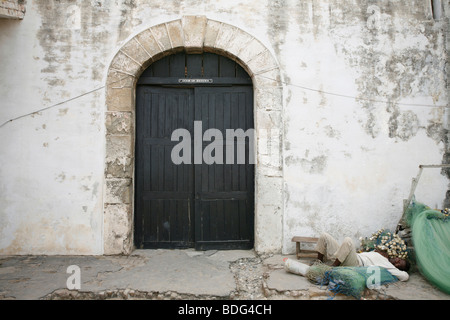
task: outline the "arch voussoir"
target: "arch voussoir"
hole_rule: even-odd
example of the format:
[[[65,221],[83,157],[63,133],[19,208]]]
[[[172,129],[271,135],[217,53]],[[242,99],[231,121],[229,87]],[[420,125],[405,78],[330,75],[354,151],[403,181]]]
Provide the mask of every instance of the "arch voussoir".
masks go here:
[[[181,20],[182,26],[184,43],[184,47],[187,53],[199,53],[203,52],[204,40],[207,22],[207,18],[204,16],[184,16]]]

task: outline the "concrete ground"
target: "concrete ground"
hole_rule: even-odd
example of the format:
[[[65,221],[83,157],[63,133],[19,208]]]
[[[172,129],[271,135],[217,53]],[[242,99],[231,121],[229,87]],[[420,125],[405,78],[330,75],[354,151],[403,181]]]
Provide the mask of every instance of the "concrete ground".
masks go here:
[[[283,267],[283,258],[294,256],[271,255],[261,256],[252,251],[231,250],[227,251],[159,250],[138,250],[127,256],[0,256],[0,299],[30,300],[71,299],[112,299],[209,300],[219,299],[230,300],[327,300],[333,295],[327,289],[313,284],[301,276],[286,272]],[[367,290],[363,299],[438,300],[450,300],[450,295],[444,293],[429,284],[418,272],[410,273],[410,279],[406,282],[398,282],[378,290]],[[343,295],[337,295],[334,299],[354,299]],[[71,271],[70,266],[79,267],[79,273]],[[79,288],[70,289],[79,283]],[[78,273],[80,282],[75,281]]]

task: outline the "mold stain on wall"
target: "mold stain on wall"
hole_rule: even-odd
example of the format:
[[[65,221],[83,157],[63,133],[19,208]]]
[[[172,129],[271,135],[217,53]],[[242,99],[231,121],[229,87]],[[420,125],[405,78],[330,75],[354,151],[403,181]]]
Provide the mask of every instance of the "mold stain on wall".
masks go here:
[[[382,131],[379,124],[383,121],[377,109],[383,104],[375,101],[387,101],[385,111],[390,115],[388,119],[389,137],[407,141],[415,136],[418,131],[426,128],[419,124],[418,117],[413,110],[402,110],[398,104],[404,97],[425,96],[431,96],[435,103],[443,103],[444,92],[440,92],[444,80],[442,70],[445,64],[445,57],[442,53],[443,40],[436,36],[437,30],[432,21],[424,21],[425,17],[418,21],[411,22],[407,15],[401,17],[401,10],[396,9],[394,18],[389,6],[367,5],[367,1],[361,3],[361,12],[365,12],[364,18],[359,24],[358,32],[362,35],[360,43],[354,43],[348,35],[349,28],[334,28],[332,32],[333,38],[345,43],[335,43],[336,52],[345,58],[350,67],[360,71],[360,76],[355,80],[359,93],[359,102],[362,108],[366,113],[366,120],[361,119],[363,128],[369,136],[376,138]]]

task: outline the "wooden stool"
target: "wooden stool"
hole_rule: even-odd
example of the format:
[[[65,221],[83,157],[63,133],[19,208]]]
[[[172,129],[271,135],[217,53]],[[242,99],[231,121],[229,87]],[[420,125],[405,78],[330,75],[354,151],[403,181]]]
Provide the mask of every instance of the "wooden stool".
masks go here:
[[[302,249],[301,246],[302,243],[317,243],[318,239],[319,238],[309,237],[305,237],[295,236],[292,238],[292,242],[296,242],[296,253],[297,259],[306,257],[309,258],[317,258],[317,251],[313,250]]]

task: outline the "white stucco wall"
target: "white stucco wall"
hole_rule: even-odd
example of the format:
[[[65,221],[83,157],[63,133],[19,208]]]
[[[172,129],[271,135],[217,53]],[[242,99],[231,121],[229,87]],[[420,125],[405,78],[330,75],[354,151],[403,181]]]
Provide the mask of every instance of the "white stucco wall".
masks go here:
[[[29,1],[24,20],[0,20],[0,124],[23,115],[28,115],[3,125],[0,129],[0,254],[103,254],[103,197],[105,146],[105,99],[103,90],[95,90],[104,86],[108,67],[117,50],[126,40],[151,26],[187,15],[201,15],[238,27],[259,40],[270,50],[278,62],[284,84],[283,130],[283,194],[282,213],[283,228],[279,250],[287,253],[295,250],[290,238],[294,235],[316,236],[325,230],[338,238],[366,236],[382,227],[395,228],[419,165],[442,163],[445,151],[444,111],[448,103],[446,84],[445,19],[432,21],[426,1],[253,1],[198,1],[190,0],[168,1]],[[415,197],[431,206],[442,207],[449,180],[438,169],[427,169],[422,176]],[[47,107],[52,107],[35,114],[29,114]]]

